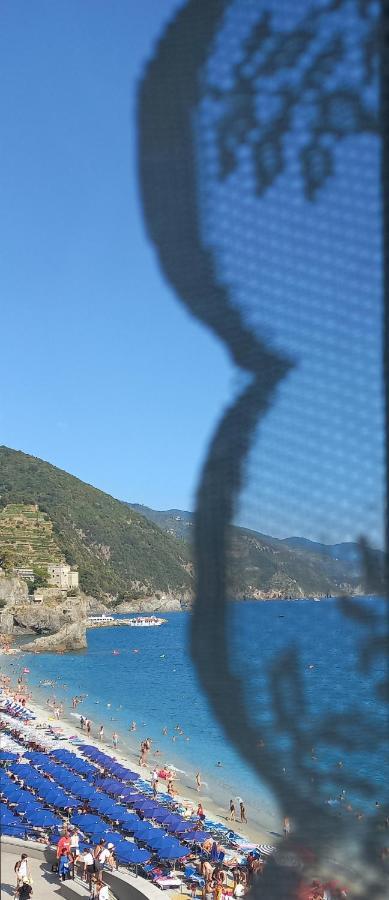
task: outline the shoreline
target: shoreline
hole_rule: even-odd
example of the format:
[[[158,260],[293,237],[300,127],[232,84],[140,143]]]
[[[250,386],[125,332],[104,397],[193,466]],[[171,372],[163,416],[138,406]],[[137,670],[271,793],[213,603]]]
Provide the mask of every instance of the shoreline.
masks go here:
[[[188,773],[184,771],[185,761],[179,766],[180,760],[176,758],[177,766],[171,763],[165,753],[155,756],[151,750],[146,766],[139,766],[139,743],[142,735],[138,735],[138,748],[128,738],[115,749],[108,739],[100,740],[95,734],[88,735],[80,728],[79,721],[80,714],[90,718],[96,729],[98,723],[93,717],[93,711],[89,713],[87,698],[82,704],[82,713],[66,705],[59,720],[55,717],[53,708],[44,703],[42,686],[32,685],[27,681],[26,685],[31,698],[28,702],[28,707],[32,709],[36,717],[36,724],[56,727],[60,729],[65,740],[58,742],[60,746],[81,749],[83,743],[97,747],[110,755],[139,774],[146,781],[151,781],[152,770],[168,764],[175,774],[174,785],[176,792],[173,799],[196,809],[200,800],[207,816],[225,824],[229,823],[226,807],[211,781],[203,783],[204,790],[197,791],[195,787],[188,783]],[[276,834],[282,839],[281,826],[282,819],[275,809],[270,814],[263,811],[252,816],[253,809],[250,805],[250,819],[247,824],[241,823],[238,816],[231,824],[231,829],[237,831],[245,839],[256,844],[277,842]],[[10,676],[12,681],[16,680],[16,673],[5,669],[2,658],[0,662],[0,671]],[[29,658],[22,653],[17,653],[17,658],[13,657],[14,663]],[[158,786],[161,791],[166,790],[166,783],[161,779]],[[105,729],[108,724],[101,715],[100,720]],[[77,744],[68,738],[77,736]],[[13,685],[10,693],[18,693]],[[258,799],[260,800],[260,787],[258,787]]]

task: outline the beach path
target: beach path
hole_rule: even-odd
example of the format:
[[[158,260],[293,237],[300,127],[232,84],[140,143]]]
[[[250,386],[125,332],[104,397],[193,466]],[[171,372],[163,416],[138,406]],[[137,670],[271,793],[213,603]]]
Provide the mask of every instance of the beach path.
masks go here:
[[[54,898],[62,897],[61,885],[56,875],[51,872],[51,866],[44,859],[37,859],[29,856],[29,866],[33,882],[33,896],[39,900],[54,900]],[[19,855],[9,852],[2,844],[0,848],[1,856],[1,900],[9,900],[14,896],[15,878],[14,867]],[[87,886],[82,884],[78,878],[77,883],[77,893],[81,896],[89,897],[89,892]],[[21,847],[21,851],[28,853],[28,848]]]

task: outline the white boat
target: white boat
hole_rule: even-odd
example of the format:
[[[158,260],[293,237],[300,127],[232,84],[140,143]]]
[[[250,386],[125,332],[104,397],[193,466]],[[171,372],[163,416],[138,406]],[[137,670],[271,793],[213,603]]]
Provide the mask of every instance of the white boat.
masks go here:
[[[113,616],[108,616],[104,614],[101,615],[97,616],[88,616],[88,622],[100,624],[102,624],[115,621]]]
[[[159,626],[163,624],[167,620],[153,616],[141,616],[132,618],[126,620],[128,625],[134,627],[148,627]]]
[[[102,626],[104,625],[119,626],[123,625],[133,627],[150,627],[159,626],[165,623],[168,620],[154,616],[141,616],[129,618],[116,618],[111,615],[102,614],[97,616],[89,616],[87,621],[89,626]]]

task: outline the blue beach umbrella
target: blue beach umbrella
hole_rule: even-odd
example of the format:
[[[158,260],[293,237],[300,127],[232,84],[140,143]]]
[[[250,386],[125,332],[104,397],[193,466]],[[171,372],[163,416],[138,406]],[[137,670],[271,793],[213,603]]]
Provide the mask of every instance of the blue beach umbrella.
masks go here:
[[[127,831],[137,839],[138,839],[139,834],[143,829],[145,825],[149,825],[150,823],[142,821],[137,817],[133,815],[133,821],[128,820],[125,826],[125,830]]]
[[[18,754],[11,751],[5,750],[0,750],[0,761],[5,761],[9,760],[10,761],[16,760],[18,758]]]
[[[115,851],[119,862],[135,865],[140,865],[144,864],[149,860],[151,855],[149,851],[141,849],[129,844],[126,845],[124,841]]]
[[[124,786],[123,788],[122,797],[130,802],[135,799],[139,795],[134,788]]]
[[[47,764],[48,760],[47,754],[37,751],[28,751],[24,753],[24,757],[28,759],[35,765],[41,765],[43,768]]]
[[[141,809],[145,803],[149,803],[150,799],[146,796],[144,794],[138,793],[137,793],[134,798],[132,802],[132,805],[136,808],[137,808]]]
[[[112,816],[113,819],[117,821],[126,828],[128,824],[130,831],[134,821],[134,817],[132,813],[128,812],[123,806],[120,810],[116,809]]]
[[[52,827],[61,826],[62,822],[61,820],[48,810],[37,810],[29,815],[29,820],[30,824],[39,827]]]
[[[101,787],[111,794],[111,795],[121,797],[125,789],[125,786],[119,782],[112,781],[109,785],[104,785],[104,783],[101,784]]]
[[[72,789],[75,796],[81,799],[89,799],[95,796],[101,796],[98,794],[96,795],[95,788],[91,785],[82,782],[79,784],[74,785]]]
[[[153,817],[155,821],[161,824],[164,824],[166,820],[168,820],[172,815],[170,811],[166,809],[160,807],[158,811],[156,811]]]
[[[108,826],[105,825],[97,816],[89,814],[82,814],[76,813],[71,817],[72,824],[74,824],[82,830],[86,830],[89,826],[97,823],[101,823],[103,830],[108,830]]]
[[[153,818],[155,813],[158,809],[152,801],[143,801],[142,805],[135,806],[135,803],[134,808],[143,813],[146,818],[149,819]]]
[[[31,771],[30,765],[28,764],[17,763],[13,763],[9,767],[9,771],[21,778],[25,779]]]
[[[172,826],[169,830],[173,831],[176,834],[183,834],[186,832],[196,830],[196,825],[198,820],[180,820],[182,821]]]
[[[213,836],[199,830],[197,831],[191,831],[187,833],[181,835],[181,841],[201,844],[208,840]]]
[[[113,843],[115,847],[119,843],[123,842],[123,836],[119,833],[117,832],[108,831],[104,832],[104,837],[106,844],[111,843]]]
[[[169,814],[165,819],[163,823],[164,827],[170,830],[176,826],[180,826],[182,821],[180,817],[176,815],[172,814]]]
[[[156,833],[160,829],[157,829],[149,823],[145,822],[141,823],[141,827],[136,830],[135,835],[136,839],[141,841],[148,842],[149,838],[155,837]]]
[[[184,858],[189,852],[189,848],[186,847],[175,841],[166,841],[161,847],[160,851],[158,853],[160,859],[172,860]]]
[[[160,832],[152,836],[150,836],[147,841],[147,843],[153,850],[158,852],[164,848],[167,844],[171,845],[172,841],[171,837],[165,833]]]

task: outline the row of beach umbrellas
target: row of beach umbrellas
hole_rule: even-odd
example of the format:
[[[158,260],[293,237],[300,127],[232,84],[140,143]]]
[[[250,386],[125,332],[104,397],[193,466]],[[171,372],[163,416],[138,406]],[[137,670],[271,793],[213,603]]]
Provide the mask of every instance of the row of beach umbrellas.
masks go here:
[[[65,811],[73,809],[79,805],[79,800],[88,799],[93,810],[110,819],[139,842],[145,844],[162,859],[181,859],[188,854],[188,843],[201,843],[210,836],[194,829],[194,823],[183,819],[129,785],[130,780],[138,780],[139,776],[94,747],[84,748],[85,754],[110,772],[111,778],[101,778],[97,768],[65,748],[57,748],[49,754],[28,750],[24,755],[29,761],[28,765],[13,763],[9,770],[24,780],[26,785],[36,788],[45,803]],[[117,836],[113,841],[120,861],[127,861],[138,865],[150,858],[150,852],[123,838],[119,833],[111,832]],[[108,833],[109,825],[98,815],[85,815],[74,813],[71,817],[71,822],[91,837]],[[33,824],[41,822],[43,827],[52,823],[50,810],[40,810],[37,806]],[[143,820],[107,795],[117,796],[147,819],[153,819],[160,827]],[[19,786],[8,780],[10,785],[6,793],[8,799],[18,803],[12,790]],[[49,781],[39,772],[40,768],[55,779],[55,783]],[[80,775],[94,778],[94,785],[85,781]],[[95,793],[98,786],[103,793]],[[29,795],[19,787],[25,797]]]

